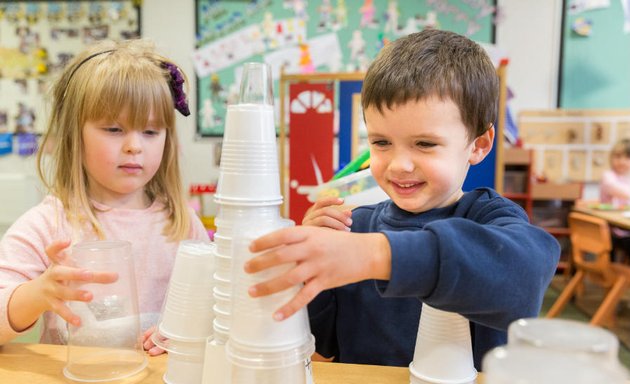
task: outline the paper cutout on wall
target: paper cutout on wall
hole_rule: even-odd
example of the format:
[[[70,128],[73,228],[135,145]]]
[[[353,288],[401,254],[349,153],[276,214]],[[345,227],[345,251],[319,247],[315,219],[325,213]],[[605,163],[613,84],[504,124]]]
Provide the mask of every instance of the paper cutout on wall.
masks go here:
[[[14,136],[17,140],[17,151],[18,155],[23,156],[29,156],[35,154],[37,151],[38,146],[37,141],[37,135],[32,133],[22,133]]]

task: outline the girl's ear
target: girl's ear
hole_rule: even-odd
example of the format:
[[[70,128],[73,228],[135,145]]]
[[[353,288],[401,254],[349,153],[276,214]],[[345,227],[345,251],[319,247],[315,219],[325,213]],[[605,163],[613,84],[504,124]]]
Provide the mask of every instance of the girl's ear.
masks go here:
[[[491,150],[493,146],[493,142],[495,134],[495,129],[493,124],[491,124],[489,129],[483,134],[476,138],[473,142],[473,146],[469,160],[470,165],[475,165],[481,162],[487,155]]]

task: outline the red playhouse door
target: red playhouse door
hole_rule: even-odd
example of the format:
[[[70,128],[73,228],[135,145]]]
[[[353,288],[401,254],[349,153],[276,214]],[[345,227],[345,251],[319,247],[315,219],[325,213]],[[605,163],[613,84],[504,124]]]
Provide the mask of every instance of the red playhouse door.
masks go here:
[[[300,224],[306,211],[311,205],[306,196],[297,193],[297,187],[302,186],[318,186],[318,180],[325,182],[331,179],[334,173],[333,163],[334,117],[334,83],[297,83],[289,85],[289,116],[290,120],[289,141],[289,184],[290,188],[289,199],[289,218]]]

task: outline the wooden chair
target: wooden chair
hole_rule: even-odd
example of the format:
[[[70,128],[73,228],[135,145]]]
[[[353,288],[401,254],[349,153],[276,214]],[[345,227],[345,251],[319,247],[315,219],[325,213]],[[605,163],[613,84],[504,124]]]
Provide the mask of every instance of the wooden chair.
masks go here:
[[[591,319],[590,324],[595,325],[604,325],[611,326],[614,322],[614,311],[630,281],[630,267],[622,264],[611,262],[611,253],[612,247],[610,231],[607,221],[583,213],[571,212],[568,219],[569,223],[573,265],[576,272],[558,298],[547,313],[546,317],[551,318],[560,314],[568,302],[582,285],[584,278],[588,276],[591,281],[607,290],[605,297]]]

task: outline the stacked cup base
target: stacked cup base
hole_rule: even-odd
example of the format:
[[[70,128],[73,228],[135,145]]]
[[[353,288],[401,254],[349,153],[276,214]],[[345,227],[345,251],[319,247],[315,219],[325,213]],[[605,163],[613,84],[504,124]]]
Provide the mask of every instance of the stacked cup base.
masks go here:
[[[413,361],[410,365],[410,380],[412,384],[431,384],[438,383],[461,384],[474,384],[477,375],[473,361],[469,322],[459,314],[442,311],[423,304],[422,309]]]
[[[196,382],[201,382],[205,344],[208,337],[212,335],[213,313],[213,276],[215,268],[215,248],[214,244],[191,240],[187,240],[180,243],[178,250],[161,316],[158,322],[157,331],[152,335],[152,339],[156,345],[169,352],[167,370],[163,379],[167,384],[182,384]]]

